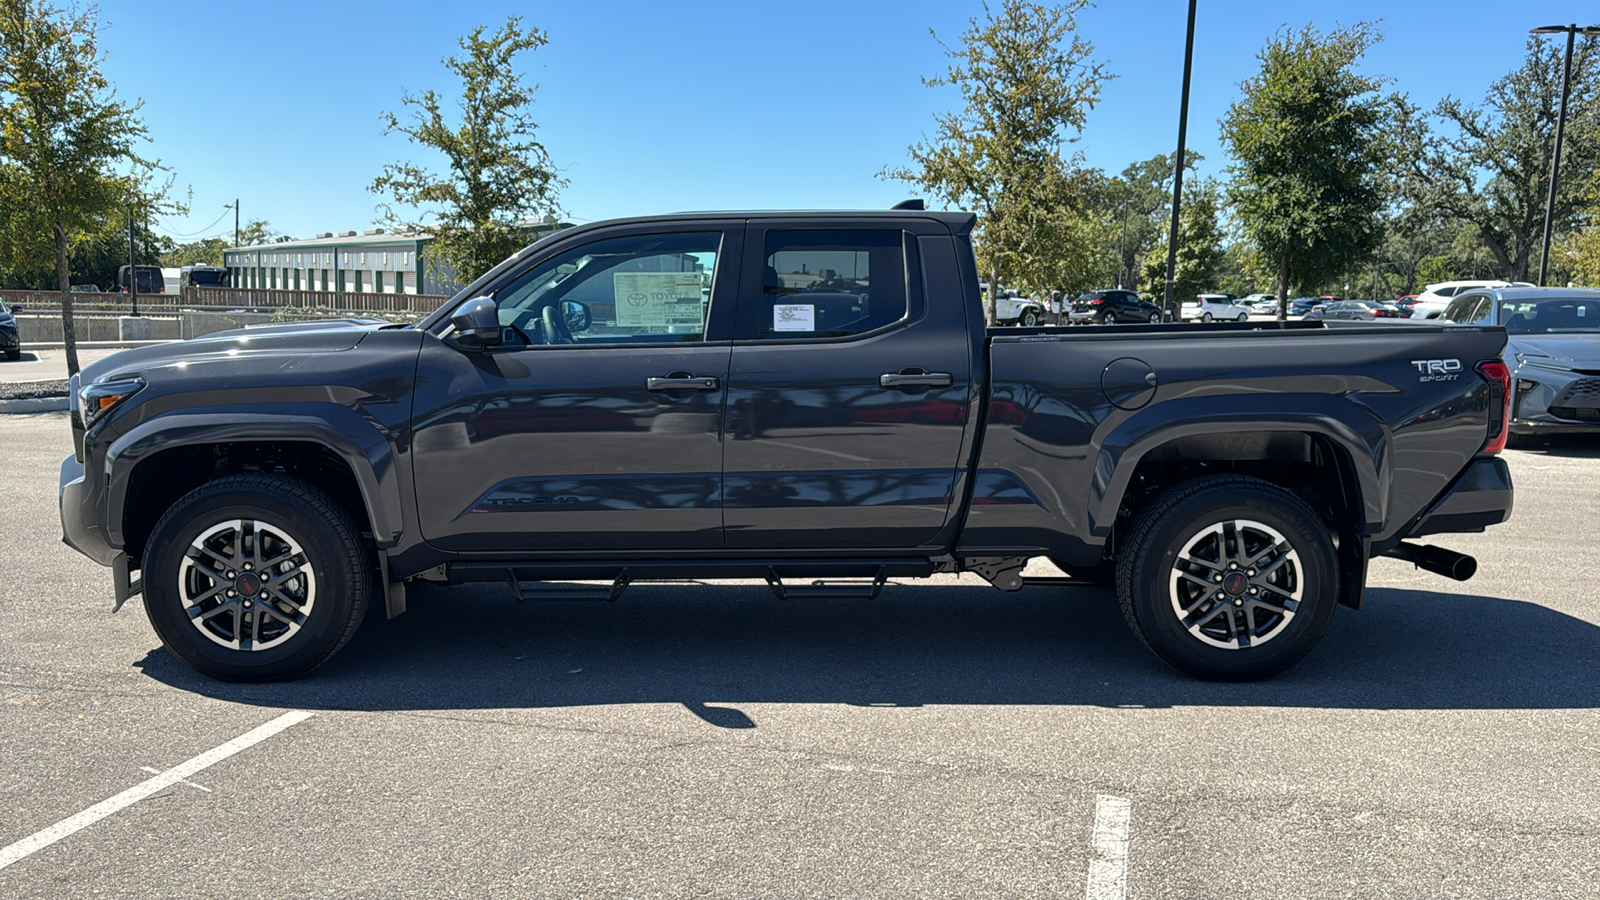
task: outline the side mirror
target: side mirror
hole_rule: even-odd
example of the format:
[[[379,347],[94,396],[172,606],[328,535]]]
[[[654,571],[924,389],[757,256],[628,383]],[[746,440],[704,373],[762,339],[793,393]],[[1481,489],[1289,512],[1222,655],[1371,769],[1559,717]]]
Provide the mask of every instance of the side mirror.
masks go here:
[[[478,348],[499,345],[502,336],[496,301],[491,297],[479,297],[464,302],[451,316],[450,321],[456,333],[457,340],[465,346]]]
[[[566,300],[561,302],[560,310],[568,330],[574,333],[585,331],[591,326],[591,313],[589,308],[586,304],[576,301]]]

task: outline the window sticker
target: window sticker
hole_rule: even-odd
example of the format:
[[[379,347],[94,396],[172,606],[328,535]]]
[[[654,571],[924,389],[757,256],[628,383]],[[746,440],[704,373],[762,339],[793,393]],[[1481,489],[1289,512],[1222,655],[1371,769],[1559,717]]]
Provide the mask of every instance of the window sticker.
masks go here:
[[[698,326],[703,322],[702,275],[696,272],[613,272],[616,319],[616,325],[628,327]]]
[[[815,306],[811,304],[776,304],[774,310],[773,332],[811,332],[815,330]]]

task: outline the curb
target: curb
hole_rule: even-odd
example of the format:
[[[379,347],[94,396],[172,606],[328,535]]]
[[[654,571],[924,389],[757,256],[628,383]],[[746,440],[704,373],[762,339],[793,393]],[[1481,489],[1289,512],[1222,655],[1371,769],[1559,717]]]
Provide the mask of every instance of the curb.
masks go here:
[[[64,396],[51,397],[0,400],[0,414],[11,413],[30,413],[68,410],[69,397]]]

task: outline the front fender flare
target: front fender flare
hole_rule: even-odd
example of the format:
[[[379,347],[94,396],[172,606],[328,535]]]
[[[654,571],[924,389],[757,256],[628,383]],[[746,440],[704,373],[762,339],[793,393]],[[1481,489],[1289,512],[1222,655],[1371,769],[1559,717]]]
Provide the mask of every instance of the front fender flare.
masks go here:
[[[124,506],[132,474],[140,462],[164,450],[189,445],[259,441],[294,441],[314,443],[326,447],[346,462],[355,475],[376,542],[381,549],[396,546],[403,532],[403,508],[393,444],[378,426],[352,409],[335,404],[318,404],[310,408],[298,403],[294,413],[257,409],[247,412],[184,412],[158,416],[142,422],[112,442],[105,455],[108,490],[107,534],[115,545],[124,545],[122,529]]]

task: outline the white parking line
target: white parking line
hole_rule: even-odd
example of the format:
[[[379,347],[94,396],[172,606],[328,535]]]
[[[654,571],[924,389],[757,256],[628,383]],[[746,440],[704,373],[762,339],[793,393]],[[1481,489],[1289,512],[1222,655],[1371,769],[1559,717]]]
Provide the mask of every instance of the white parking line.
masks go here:
[[[1129,822],[1131,815],[1131,800],[1108,795],[1097,795],[1096,811],[1091,841],[1093,856],[1088,870],[1086,900],[1125,900],[1127,893],[1127,861],[1129,849]]]
[[[0,870],[96,822],[186,779],[211,766],[269,738],[315,714],[307,711],[291,711],[122,792],[0,850]]]

